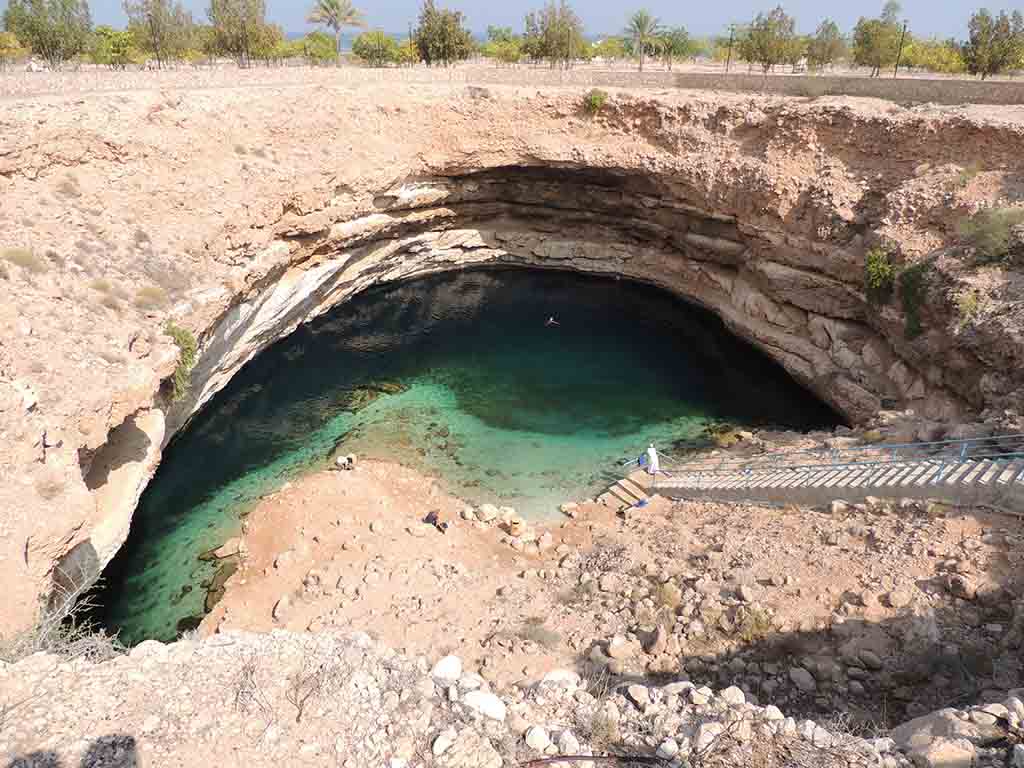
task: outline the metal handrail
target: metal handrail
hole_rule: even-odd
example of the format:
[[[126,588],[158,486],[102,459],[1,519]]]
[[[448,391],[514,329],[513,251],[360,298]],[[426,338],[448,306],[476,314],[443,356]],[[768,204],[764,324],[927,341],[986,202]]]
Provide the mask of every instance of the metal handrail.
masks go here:
[[[680,462],[663,453],[672,463],[664,467],[680,471],[708,471],[710,467],[718,471],[735,471],[762,466],[766,468],[782,466],[799,457],[829,457],[828,465],[857,464],[863,463],[861,457],[867,454],[882,456],[889,455],[888,464],[912,455],[918,459],[929,459],[943,456],[975,459],[1013,456],[1017,451],[1000,450],[999,444],[1017,440],[1024,448],[1024,435],[1017,434],[980,438],[897,444],[875,444],[842,448],[820,448],[786,452],[762,454],[751,457],[707,457],[686,462]],[[979,454],[976,449],[986,450],[993,452]],[[950,452],[950,448],[960,449]]]
[[[857,461],[853,462],[786,465],[751,467],[739,469],[694,469],[682,470],[697,477],[734,475],[741,472],[747,474],[765,474],[782,471],[800,472],[830,470],[837,471],[854,468],[863,469],[874,467],[889,467],[910,466],[927,462],[943,464],[948,463],[959,463],[966,460],[978,462],[986,460],[1011,461],[1024,459],[1024,452],[990,454],[979,456],[970,456],[965,459],[952,456],[934,456],[896,460]],[[665,470],[666,477],[673,477],[673,473]],[[659,484],[666,481],[658,479]]]

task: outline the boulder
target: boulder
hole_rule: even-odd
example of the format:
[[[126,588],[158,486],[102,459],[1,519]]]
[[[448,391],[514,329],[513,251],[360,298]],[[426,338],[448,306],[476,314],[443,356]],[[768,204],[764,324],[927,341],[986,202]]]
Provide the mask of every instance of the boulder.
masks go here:
[[[975,748],[968,740],[939,738],[913,750],[907,752],[907,756],[917,768],[973,768],[977,765]]]
[[[450,685],[459,680],[462,675],[463,667],[462,661],[458,656],[452,655],[448,655],[439,660],[434,666],[431,672],[431,677],[437,682]]]
[[[477,519],[486,523],[491,522],[499,516],[499,512],[497,507],[491,504],[483,504],[475,512]]]
[[[478,690],[468,692],[461,701],[466,707],[486,717],[503,723],[506,716],[506,706],[502,700],[494,694]]]
[[[977,743],[984,738],[984,731],[979,725],[961,717],[956,709],[946,708],[912,720],[895,728],[890,735],[895,743],[896,747],[910,755],[920,752],[936,741],[942,740],[953,744],[962,740],[970,744]],[[949,747],[950,752],[955,752],[954,747]]]
[[[627,697],[643,711],[650,702],[650,696],[647,687],[639,684],[634,684],[627,687]]]
[[[793,667],[789,673],[789,677],[793,684],[804,693],[814,693],[817,689],[817,685],[812,674],[802,667]]]
[[[640,649],[638,644],[634,641],[630,641],[622,636],[616,636],[608,643],[607,654],[611,659],[616,659],[620,660],[630,658],[636,655]]]
[[[525,742],[531,749],[537,752],[543,752],[551,745],[551,741],[546,730],[538,726],[533,726],[525,733]]]
[[[697,730],[694,743],[694,747],[698,753],[702,753],[708,750],[724,732],[724,727],[722,723],[716,722],[708,722],[700,725]]]
[[[731,706],[740,706],[746,703],[746,696],[742,690],[735,686],[730,686],[719,693],[720,698],[722,699]]]
[[[439,757],[447,751],[456,740],[457,734],[454,728],[450,727],[440,733],[435,739],[432,745],[432,752],[435,757]]]
[[[566,729],[562,731],[557,740],[557,747],[561,755],[576,755],[580,752],[581,746],[578,740],[571,730]]]

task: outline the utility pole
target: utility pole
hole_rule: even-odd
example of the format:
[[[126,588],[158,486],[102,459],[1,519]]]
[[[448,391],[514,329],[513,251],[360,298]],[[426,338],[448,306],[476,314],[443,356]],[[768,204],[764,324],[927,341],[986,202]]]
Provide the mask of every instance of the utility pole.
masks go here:
[[[901,61],[903,48],[907,30],[908,22],[905,20],[903,24],[899,46],[899,50],[894,71],[894,79],[898,76],[898,72]]]
[[[726,67],[726,73],[729,73],[731,65],[731,58],[732,50],[734,42],[735,28],[735,24],[730,24],[730,35]]]

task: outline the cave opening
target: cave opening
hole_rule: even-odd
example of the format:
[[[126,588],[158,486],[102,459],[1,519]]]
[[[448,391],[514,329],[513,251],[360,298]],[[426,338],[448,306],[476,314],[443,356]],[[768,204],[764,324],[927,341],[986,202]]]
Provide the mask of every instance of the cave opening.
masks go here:
[[[136,512],[128,541],[105,572],[97,619],[131,645],[146,639],[170,640],[199,621],[215,599],[231,567],[200,557],[239,533],[243,516],[260,497],[325,464],[338,453],[397,462],[439,479],[443,487],[469,503],[498,502],[535,518],[556,514],[561,502],[595,496],[615,477],[620,462],[654,442],[670,453],[702,439],[711,424],[805,430],[833,427],[844,420],[764,354],[729,332],[715,314],[659,289],[636,282],[539,269],[477,269],[435,275],[369,289],[274,344],[246,365],[171,443]]]

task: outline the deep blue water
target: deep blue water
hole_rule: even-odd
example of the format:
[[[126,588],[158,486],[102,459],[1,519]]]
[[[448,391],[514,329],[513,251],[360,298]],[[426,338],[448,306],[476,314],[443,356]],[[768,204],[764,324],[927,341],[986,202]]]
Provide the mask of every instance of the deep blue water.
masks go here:
[[[732,336],[713,315],[645,285],[554,272],[513,270],[454,273],[368,291],[283,340],[248,364],[171,445],[135,516],[129,541],[107,571],[101,620],[128,642],[174,638],[179,620],[202,614],[205,591],[201,586],[214,569],[196,556],[238,533],[241,514],[258,498],[311,468],[319,468],[337,448],[366,457],[396,460],[440,477],[449,490],[471,502],[498,502],[535,517],[553,514],[560,503],[602,491],[623,457],[638,455],[651,440],[661,446],[698,437],[710,421],[807,429],[835,425],[837,417],[759,352]]]

